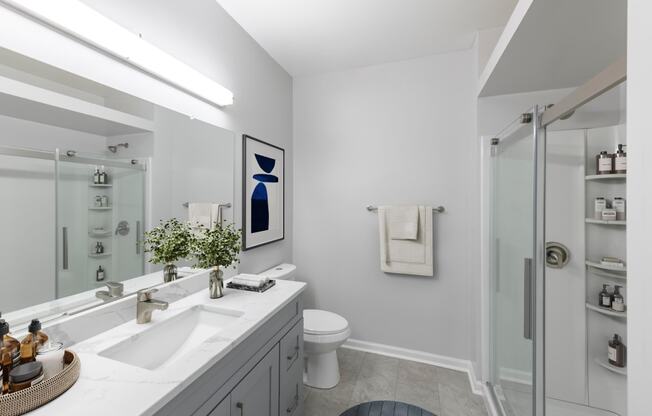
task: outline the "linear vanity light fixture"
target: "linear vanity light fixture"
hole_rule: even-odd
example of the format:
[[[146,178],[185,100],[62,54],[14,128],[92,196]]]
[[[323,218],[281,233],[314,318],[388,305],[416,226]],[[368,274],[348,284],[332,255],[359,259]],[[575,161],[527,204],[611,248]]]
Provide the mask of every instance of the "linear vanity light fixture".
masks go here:
[[[76,0],[0,0],[2,2],[32,17],[56,28],[136,67],[182,90],[219,106],[233,105],[233,93],[224,87],[184,63],[145,41],[138,35],[126,29],[80,1]]]

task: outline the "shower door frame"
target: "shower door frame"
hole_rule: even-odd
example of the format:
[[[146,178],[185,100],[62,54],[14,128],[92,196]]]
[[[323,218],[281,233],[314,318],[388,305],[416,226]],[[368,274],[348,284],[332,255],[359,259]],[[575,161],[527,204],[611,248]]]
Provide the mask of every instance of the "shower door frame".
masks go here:
[[[531,110],[532,145],[533,159],[533,191],[531,196],[533,200],[532,226],[533,230],[533,276],[529,300],[532,310],[530,325],[533,337],[532,348],[532,379],[533,383],[532,400],[532,416],[545,416],[545,269],[545,173],[546,151],[546,131],[542,123],[542,117],[545,107],[534,105]],[[492,329],[493,307],[490,294],[492,289],[491,270],[491,239],[492,205],[491,201],[492,181],[491,168],[492,164],[491,147],[491,137],[485,136],[482,141],[482,168],[482,189],[481,202],[483,215],[482,220],[482,240],[483,244],[481,264],[483,273],[482,288],[483,313],[482,358],[483,389],[492,410],[500,414],[504,412],[491,383],[494,354],[494,346]]]

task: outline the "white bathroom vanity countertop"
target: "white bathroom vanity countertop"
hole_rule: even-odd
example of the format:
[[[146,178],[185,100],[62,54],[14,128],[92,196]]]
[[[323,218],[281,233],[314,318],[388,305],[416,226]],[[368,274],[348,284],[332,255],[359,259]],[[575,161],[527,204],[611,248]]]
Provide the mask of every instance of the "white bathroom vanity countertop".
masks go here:
[[[64,394],[52,402],[29,413],[30,416],[51,416],[55,415],[78,416],[152,415],[237,346],[305,289],[305,283],[278,280],[275,286],[263,293],[259,293],[225,289],[225,296],[220,299],[211,300],[206,289],[171,303],[166,311],[154,311],[151,323],[138,325],[134,319],[79,343],[69,348],[78,354],[81,361],[81,374],[79,380]],[[203,342],[199,347],[172,364],[152,371],[133,366],[98,355],[102,351],[150,328],[197,305],[244,312],[240,318]],[[165,338],[158,341],[164,344]]]

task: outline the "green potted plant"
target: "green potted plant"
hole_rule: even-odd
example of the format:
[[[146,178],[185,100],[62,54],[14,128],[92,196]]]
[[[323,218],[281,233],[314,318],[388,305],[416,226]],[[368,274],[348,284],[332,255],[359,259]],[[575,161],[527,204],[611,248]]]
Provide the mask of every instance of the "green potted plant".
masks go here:
[[[205,268],[210,268],[209,285],[210,298],[215,299],[223,296],[223,272],[220,268],[225,268],[233,265],[235,268],[235,263],[239,262],[238,256],[240,252],[241,244],[241,231],[235,227],[234,223],[222,226],[217,226],[211,229],[201,228],[195,236],[193,244],[193,254],[196,260],[196,267]]]
[[[149,261],[154,264],[165,264],[164,271],[164,282],[169,282],[177,279],[177,268],[174,263],[187,258],[190,255],[194,238],[190,228],[187,224],[182,223],[175,218],[171,218],[165,222],[161,221],[160,225],[145,233],[145,251],[151,253],[151,257]]]

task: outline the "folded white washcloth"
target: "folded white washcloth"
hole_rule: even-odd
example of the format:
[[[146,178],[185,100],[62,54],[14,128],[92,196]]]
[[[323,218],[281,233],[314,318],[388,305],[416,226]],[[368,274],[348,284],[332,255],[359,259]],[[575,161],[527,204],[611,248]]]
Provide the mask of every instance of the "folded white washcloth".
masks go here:
[[[251,274],[240,274],[236,276],[236,277],[243,280],[246,280],[258,282],[266,282],[270,280],[267,276]]]
[[[263,281],[257,281],[238,277],[234,277],[232,280],[233,283],[239,285],[258,288],[262,286],[267,282]]]
[[[387,209],[387,214],[389,233],[389,238],[393,240],[417,240],[419,224],[419,206],[394,206]]]

